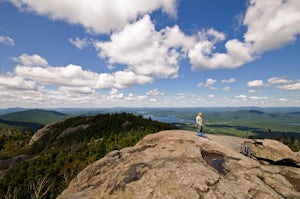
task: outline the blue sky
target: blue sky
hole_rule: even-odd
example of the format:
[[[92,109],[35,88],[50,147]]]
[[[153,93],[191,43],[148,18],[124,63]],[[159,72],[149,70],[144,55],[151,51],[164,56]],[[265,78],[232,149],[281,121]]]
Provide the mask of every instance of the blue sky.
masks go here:
[[[247,1],[227,0],[114,0],[84,0],[76,2],[72,0],[0,0],[0,108],[17,107],[38,107],[42,108],[63,107],[179,107],[268,106],[300,106],[300,74],[299,70],[300,58],[300,0],[251,0]]]

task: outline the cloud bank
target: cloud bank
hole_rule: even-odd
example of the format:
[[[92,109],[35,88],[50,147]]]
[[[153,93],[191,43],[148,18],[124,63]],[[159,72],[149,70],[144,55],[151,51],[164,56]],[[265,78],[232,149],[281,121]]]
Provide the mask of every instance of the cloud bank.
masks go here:
[[[242,23],[246,29],[242,41],[235,38],[229,38],[227,41],[225,34],[212,28],[199,31],[192,35],[188,35],[183,32],[177,24],[172,27],[165,27],[158,31],[150,16],[153,11],[160,10],[175,18],[177,10],[177,5],[181,2],[174,0],[154,0],[150,1],[142,0],[118,0],[114,1],[106,0],[96,1],[98,0],[83,1],[65,0],[63,4],[58,0],[47,1],[39,0],[10,0],[10,2],[23,11],[36,13],[40,15],[46,16],[54,20],[62,20],[72,24],[78,24],[85,28],[88,32],[96,34],[107,34],[111,37],[109,41],[98,41],[92,42],[98,52],[101,59],[106,59],[109,64],[117,64],[126,65],[129,69],[138,74],[167,78],[171,78],[178,77],[179,63],[180,59],[188,59],[191,65],[193,70],[200,69],[214,69],[227,68],[231,69],[239,67],[258,58],[264,52],[282,47],[295,41],[300,33],[300,0],[249,0],[248,6],[242,19]],[[78,48],[81,49],[89,45],[91,41],[84,39],[76,38],[74,39],[70,38],[69,41]],[[224,43],[225,52],[218,52],[216,46],[220,43]]]
[[[111,41],[107,42],[100,42],[96,44],[97,48],[100,52],[102,58],[107,58],[110,63],[117,63],[126,64],[133,68],[137,71],[140,67],[141,72],[145,73],[145,63],[151,66],[161,69],[161,64],[165,65],[166,77],[175,74],[178,70],[178,59],[187,58],[190,62],[193,69],[210,69],[229,68],[231,69],[239,67],[258,58],[264,52],[282,47],[296,40],[297,36],[300,32],[300,2],[296,0],[283,1],[279,0],[251,0],[244,16],[243,23],[247,30],[244,35],[244,40],[233,39],[225,40],[227,35],[212,28],[207,30],[202,30],[193,35],[187,35],[176,25],[173,27],[167,27],[157,32],[153,23],[148,15],[136,22],[126,25],[124,29],[111,35]],[[225,53],[216,52],[216,45],[221,42],[225,42]],[[138,53],[137,59],[133,59],[132,55],[120,57],[123,52]],[[149,52],[150,63],[147,59],[141,60],[139,52],[147,56]],[[146,69],[152,71],[153,67]],[[153,52],[158,52],[154,56]],[[118,46],[122,48],[117,50]],[[276,39],[272,38],[276,35]],[[168,61],[165,57],[169,57]],[[166,69],[174,69],[170,71]],[[150,62],[155,59],[155,62]]]
[[[115,64],[122,69],[108,73],[98,73],[84,69],[84,67],[74,64],[69,64],[65,66],[53,66],[44,58],[37,54],[24,54],[10,59],[18,63],[11,73],[0,75],[0,88],[4,88],[9,91],[22,92],[22,100],[30,99],[31,95],[37,102],[43,103],[45,99],[43,94],[47,94],[49,102],[59,99],[63,101],[69,99],[76,103],[88,102],[92,99],[101,99],[109,101],[119,100],[136,101],[150,100],[156,102],[156,97],[163,98],[164,93],[156,89],[152,89],[142,95],[124,94],[119,89],[127,88],[134,85],[142,85],[153,82],[157,78],[179,78],[181,66],[179,62],[183,60],[189,63],[192,71],[202,69],[232,69],[240,67],[247,63],[259,58],[264,52],[280,48],[292,43],[296,40],[300,33],[300,0],[250,0],[241,21],[245,29],[241,39],[233,38],[221,31],[214,28],[204,29],[188,34],[184,32],[179,25],[168,26],[157,29],[155,21],[151,19],[151,14],[155,11],[159,10],[176,19],[177,6],[181,2],[174,0],[84,0],[80,1],[76,0],[54,0],[50,1],[36,0],[8,0],[20,10],[48,17],[53,20],[58,20],[81,26],[90,34],[95,37],[99,36],[99,40],[92,40],[87,37],[81,38],[77,37],[68,39],[70,43],[80,50],[89,46],[93,47],[101,60],[105,60],[111,70]],[[251,88],[248,93],[253,94],[259,91],[253,89],[272,85],[278,89],[289,91],[296,91],[300,90],[299,82],[286,79],[282,77],[273,77],[266,80],[256,80],[248,81],[247,86]],[[248,96],[241,94],[237,94],[234,99],[257,101],[264,101],[268,99],[263,96]],[[199,83],[198,87],[207,87],[211,90],[216,90],[217,80],[209,77],[205,82]],[[0,36],[0,43],[10,46],[14,46],[16,42],[9,36]],[[195,102],[199,103],[197,97],[182,93],[173,98],[179,100],[188,98],[195,98]],[[11,93],[2,91],[1,96],[4,100],[11,101]],[[219,80],[222,84],[230,84],[236,82],[235,78]],[[109,95],[105,97],[96,91],[110,89]],[[205,98],[216,98],[216,94],[206,94]],[[222,85],[224,91],[230,91],[231,87]],[[100,40],[102,34],[107,36],[107,40]],[[220,51],[219,46],[223,45]]]
[[[36,54],[32,55],[24,54],[18,57],[12,58],[12,60],[18,62],[14,70],[14,74],[16,78],[17,82],[23,82],[19,79],[34,81],[42,85],[52,85],[69,87],[90,88],[96,89],[117,88],[126,88],[132,85],[139,84],[143,84],[152,82],[152,78],[144,75],[138,75],[131,71],[117,71],[111,74],[107,73],[97,73],[85,70],[83,70],[81,66],[70,64],[66,66],[50,66],[46,60],[40,56]],[[5,75],[1,78],[5,79]],[[14,79],[9,79],[13,82]]]
[[[97,34],[108,33],[117,30],[121,30],[129,21],[134,21],[139,17],[160,9],[168,14],[172,16],[176,16],[176,0],[153,0],[149,1],[145,0],[113,0],[115,1],[107,0],[63,0],[65,1],[57,0],[46,1],[42,0],[8,0],[22,11],[33,12],[48,17],[53,20],[62,20],[72,24],[80,25],[85,28],[88,32]]]

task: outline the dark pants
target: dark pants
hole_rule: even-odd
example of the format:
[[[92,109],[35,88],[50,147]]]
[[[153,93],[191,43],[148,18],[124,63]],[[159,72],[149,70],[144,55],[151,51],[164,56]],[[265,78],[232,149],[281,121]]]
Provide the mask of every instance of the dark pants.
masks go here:
[[[198,125],[198,132],[202,132],[203,129],[202,125]]]

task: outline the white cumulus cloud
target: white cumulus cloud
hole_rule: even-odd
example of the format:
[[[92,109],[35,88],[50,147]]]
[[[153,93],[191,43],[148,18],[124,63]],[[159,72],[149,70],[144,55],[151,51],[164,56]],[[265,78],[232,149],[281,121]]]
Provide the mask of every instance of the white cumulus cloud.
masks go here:
[[[154,25],[150,19],[150,15],[145,15],[143,18],[136,22],[131,24],[127,24],[125,28],[122,31],[113,33],[110,38],[110,41],[104,42],[95,42],[95,46],[99,51],[99,56],[102,58],[106,58],[110,64],[114,64],[114,63],[127,65],[129,69],[138,74],[167,78],[165,77],[177,77],[179,68],[178,61],[179,53],[175,50],[163,44],[163,37],[161,33],[156,31]]]
[[[282,47],[287,44],[295,41],[297,37],[300,33],[300,0],[250,0],[250,4],[245,14],[244,23],[247,27],[247,31],[244,36],[245,42],[254,44],[253,45],[254,50],[258,53]],[[276,39],[274,39],[274,35],[276,35]]]
[[[268,97],[262,96],[264,97],[258,96],[250,96],[249,99],[253,101],[264,101],[268,99]]]
[[[139,75],[131,71],[118,71],[112,74],[114,81],[114,85],[113,83],[112,87],[122,88],[126,88],[133,85],[138,84],[142,85],[143,84],[150,83],[154,80],[150,77],[145,75]]]
[[[197,41],[197,39],[195,36],[191,36],[187,35],[182,31],[178,25],[173,26],[175,27],[167,27],[161,30],[162,38],[163,42],[166,47],[181,48],[182,51],[186,53],[189,49],[193,48],[193,47]]]
[[[16,66],[14,71],[16,75],[20,76],[21,77],[32,79],[38,82],[45,84],[55,85],[70,86],[76,86],[83,87],[92,85],[96,83],[98,78],[97,74],[89,71],[85,71],[79,66],[70,64],[64,67],[45,67],[19,66],[21,65]]]
[[[246,101],[248,97],[245,95],[242,94],[237,96],[235,97],[244,101]]]
[[[288,102],[289,100],[289,99],[282,97],[278,99],[278,101],[283,102]]]
[[[204,84],[205,83],[201,82],[197,84],[197,87],[202,87]]]
[[[260,87],[264,86],[264,84],[262,80],[255,80],[251,81],[248,81],[247,85],[250,87]]]
[[[154,88],[156,89],[150,90],[145,94],[148,96],[153,96],[151,97],[160,96],[164,96],[165,94],[157,89],[158,88]]]
[[[87,88],[95,89],[114,88],[126,88],[133,85],[138,84],[143,84],[152,82],[153,80],[151,77],[143,75],[139,75],[131,71],[117,71],[113,73],[96,73],[88,70],[84,70],[81,66],[70,64],[66,66],[62,66],[58,67],[48,65],[48,62],[43,58],[38,55],[30,55],[24,54],[19,57],[12,59],[20,63],[14,68],[14,75],[22,78],[35,81],[37,83],[44,85],[55,85],[65,87],[80,87],[82,92],[92,92],[91,90],[87,90]]]
[[[122,93],[118,90],[114,88],[112,88],[109,94],[110,94],[109,97],[109,99],[113,99],[111,100],[118,99],[123,99],[124,95],[123,93]]]
[[[222,83],[226,83],[231,84],[229,83],[233,83],[237,80],[235,78],[231,78],[229,79],[225,79],[220,82]]]
[[[222,36],[220,39],[208,40],[210,39],[199,40],[195,46],[190,50],[188,55],[193,69],[202,68],[208,69],[227,68],[236,68],[259,57],[263,52],[279,48],[295,41],[300,33],[300,0],[251,0],[242,21],[246,28],[246,31],[244,35],[244,41],[240,41],[236,39],[231,39],[225,42],[226,53],[215,52],[216,44],[224,39]],[[276,39],[274,39],[274,35],[276,35]]]
[[[77,24],[83,26],[88,32],[99,33],[109,33],[114,30],[120,30],[126,25],[128,21],[135,21],[140,16],[160,9],[172,16],[176,16],[176,0],[120,0],[63,0],[65,1],[57,0],[46,1],[44,0],[8,0],[21,10],[23,11],[32,12],[48,17],[54,20],[62,20],[72,24]]]
[[[227,86],[222,89],[224,91],[230,91],[231,87]]]
[[[75,39],[71,38],[69,38],[69,42],[73,45],[79,49],[81,49],[85,48],[91,44],[92,42],[86,38],[83,38],[81,39],[77,37]]]
[[[291,84],[277,86],[277,88],[281,89],[282,90],[288,90],[293,91],[300,90],[300,82],[295,83]]]
[[[95,93],[95,90],[89,87],[65,87],[63,86],[59,88],[59,92],[60,91],[63,93],[81,94],[91,94]]]
[[[178,93],[176,97],[175,96],[175,100],[183,100],[189,97],[189,95],[185,93]]]
[[[194,47],[189,51],[188,56],[192,65],[192,69],[203,68],[207,69],[230,68],[237,68],[245,63],[253,60],[253,51],[250,44],[245,43],[241,42],[236,39],[230,40],[225,43],[226,53],[222,53],[214,52],[215,46],[218,40],[211,41],[206,39],[202,41],[198,41]]]
[[[15,44],[14,40],[10,37],[6,36],[0,36],[0,43],[2,43],[9,46],[14,46]]]
[[[36,82],[35,82],[31,80],[27,80],[21,77],[15,76],[0,76],[0,87],[10,90],[33,90],[37,89],[37,87]]]
[[[208,87],[213,85],[218,81],[216,80],[211,78],[207,78],[206,82],[204,86]]]
[[[207,78],[205,83],[201,82],[197,84],[197,87],[200,87],[205,86],[203,87],[208,87],[212,90],[217,90],[217,88],[212,86],[218,81],[216,80],[211,78]]]
[[[251,89],[250,90],[249,88],[248,93],[253,94],[259,92],[259,90]]]
[[[17,62],[21,65],[28,66],[48,66],[48,62],[43,58],[40,55],[36,54],[31,55],[25,54],[20,55],[22,56],[10,58],[14,61]]]
[[[268,79],[268,83],[273,84],[288,84],[293,82],[294,81],[283,78],[277,77],[273,77]]]
[[[178,25],[163,28],[158,32],[150,19],[150,15],[153,11],[161,10],[172,16],[176,16],[178,0],[113,0],[86,0],[82,1],[66,0],[62,2],[59,0],[45,1],[41,0],[8,0],[22,11],[32,12],[49,17],[54,20],[61,20],[66,21],[72,24],[79,24],[91,32],[100,34],[103,33],[109,34],[111,40],[106,42],[100,41],[93,43],[99,52],[100,57],[107,59],[110,66],[115,63],[125,65],[136,73],[144,75],[151,75],[159,77],[177,77],[179,69],[178,63],[180,58],[188,58],[192,66],[192,70],[202,68],[207,69],[230,68],[236,68],[259,57],[263,52],[282,47],[296,40],[300,32],[300,0],[250,0],[244,16],[242,18],[242,22],[246,29],[242,41],[234,38],[227,39],[225,34],[212,28],[205,30],[198,31],[192,35],[188,35],[183,32]],[[77,38],[68,40],[79,49],[85,48],[90,41],[84,39]],[[218,52],[217,46],[222,44],[224,42],[224,52]]]

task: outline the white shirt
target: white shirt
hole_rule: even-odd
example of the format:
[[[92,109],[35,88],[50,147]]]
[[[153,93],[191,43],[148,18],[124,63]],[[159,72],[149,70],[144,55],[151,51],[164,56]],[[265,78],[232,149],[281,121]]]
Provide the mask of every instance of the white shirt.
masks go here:
[[[201,126],[202,126],[202,117],[199,115],[197,115],[196,119],[196,123]]]

